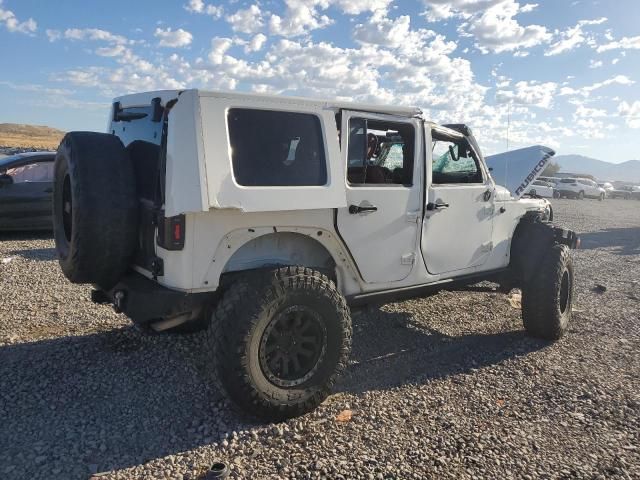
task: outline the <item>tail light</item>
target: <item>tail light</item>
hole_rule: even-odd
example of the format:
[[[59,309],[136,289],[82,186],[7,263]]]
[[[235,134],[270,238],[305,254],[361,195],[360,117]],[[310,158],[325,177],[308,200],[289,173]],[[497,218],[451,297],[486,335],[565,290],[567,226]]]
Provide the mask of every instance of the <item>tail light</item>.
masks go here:
[[[181,250],[184,248],[185,236],[185,215],[181,214],[173,217],[167,217],[161,216],[158,222],[158,227],[157,244],[161,247],[167,250]]]

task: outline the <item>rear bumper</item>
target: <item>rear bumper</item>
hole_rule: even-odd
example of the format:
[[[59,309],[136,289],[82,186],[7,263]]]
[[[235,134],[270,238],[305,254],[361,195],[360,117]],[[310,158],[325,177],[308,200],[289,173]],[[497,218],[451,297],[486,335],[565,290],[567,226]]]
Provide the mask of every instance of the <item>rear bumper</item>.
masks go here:
[[[198,317],[207,305],[215,299],[215,293],[197,293],[193,294],[172,290],[157,283],[136,272],[131,272],[126,275],[109,291],[97,290],[92,291],[92,299],[95,303],[112,304],[116,312],[126,314],[135,324],[146,324],[164,320],[175,319],[184,317],[188,320]]]

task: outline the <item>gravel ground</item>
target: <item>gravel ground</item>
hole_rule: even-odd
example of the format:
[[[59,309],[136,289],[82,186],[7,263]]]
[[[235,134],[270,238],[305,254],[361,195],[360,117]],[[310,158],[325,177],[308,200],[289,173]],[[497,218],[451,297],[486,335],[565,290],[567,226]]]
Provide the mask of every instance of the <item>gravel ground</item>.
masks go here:
[[[244,418],[207,385],[206,367],[198,357],[202,335],[149,335],[132,328],[126,318],[89,302],[89,288],[67,283],[54,260],[53,241],[46,236],[1,234],[0,247],[0,479],[149,478],[195,479],[217,458],[230,464],[233,478],[360,478],[364,479],[483,478],[640,478],[640,203],[618,200],[602,201],[555,201],[556,219],[582,234],[583,248],[575,253],[577,284],[576,315],[567,336],[555,345],[525,337],[519,311],[511,306],[507,296],[491,292],[445,292],[429,298],[396,303],[354,312],[354,348],[351,366],[332,397],[310,415],[278,424],[259,424]],[[338,422],[335,417],[345,409],[353,412],[350,422]]]

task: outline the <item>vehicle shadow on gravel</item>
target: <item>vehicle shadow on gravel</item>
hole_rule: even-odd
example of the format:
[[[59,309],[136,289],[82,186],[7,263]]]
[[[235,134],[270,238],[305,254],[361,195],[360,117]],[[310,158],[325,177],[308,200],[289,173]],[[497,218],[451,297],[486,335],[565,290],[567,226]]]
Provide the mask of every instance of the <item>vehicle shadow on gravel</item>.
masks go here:
[[[55,248],[51,247],[52,248],[36,248],[20,250],[17,250],[10,252],[10,255],[18,255],[26,259],[32,260],[43,261],[47,261],[56,260],[57,256]]]
[[[615,253],[621,255],[636,255],[640,254],[640,227],[629,227],[625,228],[610,228],[599,231],[580,234],[581,244],[580,249],[616,248]]]
[[[500,363],[547,347],[551,343],[529,337],[522,331],[508,331],[496,333],[473,333],[457,336],[449,336],[415,320],[410,314],[403,312],[387,312],[376,308],[362,315],[357,315],[354,320],[354,334],[350,368],[338,387],[342,391],[360,393],[372,390],[387,389],[409,384],[419,384]]]
[[[0,346],[0,447],[0,465],[17,467],[15,471],[27,472],[45,462],[54,472],[57,464],[74,468],[59,473],[60,478],[86,478],[91,472],[123,469],[220,441],[229,433],[257,425],[228,404],[208,382],[207,366],[202,354],[205,348],[203,335],[155,335],[141,332],[132,326],[81,336],[68,336],[29,343]],[[507,332],[489,335],[475,334],[451,337],[426,328],[407,313],[391,313],[376,309],[363,315],[354,315],[353,361],[337,389],[354,393],[389,388],[409,383],[420,383],[496,363],[542,348],[548,344],[529,339],[520,332]]]
[[[68,336],[29,343],[0,346],[0,465],[8,467],[12,465],[23,474],[45,462],[52,471],[58,463],[67,467],[73,465],[74,471],[64,470],[53,476],[57,478],[85,478],[96,471],[116,470],[141,464],[153,459],[188,451],[220,440],[226,433],[249,426],[202,378],[201,365],[202,339],[197,335],[154,335],[142,333],[132,326],[83,336]]]
[[[53,239],[53,232],[49,231],[0,231],[0,242],[5,241],[21,241],[44,240]]]

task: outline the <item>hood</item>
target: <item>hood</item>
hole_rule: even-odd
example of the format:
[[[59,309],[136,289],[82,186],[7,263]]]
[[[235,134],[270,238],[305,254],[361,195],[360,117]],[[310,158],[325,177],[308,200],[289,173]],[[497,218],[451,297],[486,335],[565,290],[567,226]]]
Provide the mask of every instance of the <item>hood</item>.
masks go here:
[[[485,161],[491,172],[491,176],[497,184],[507,188],[516,199],[520,199],[525,192],[526,188],[541,175],[549,161],[556,154],[553,150],[545,146],[537,145],[485,157]]]

